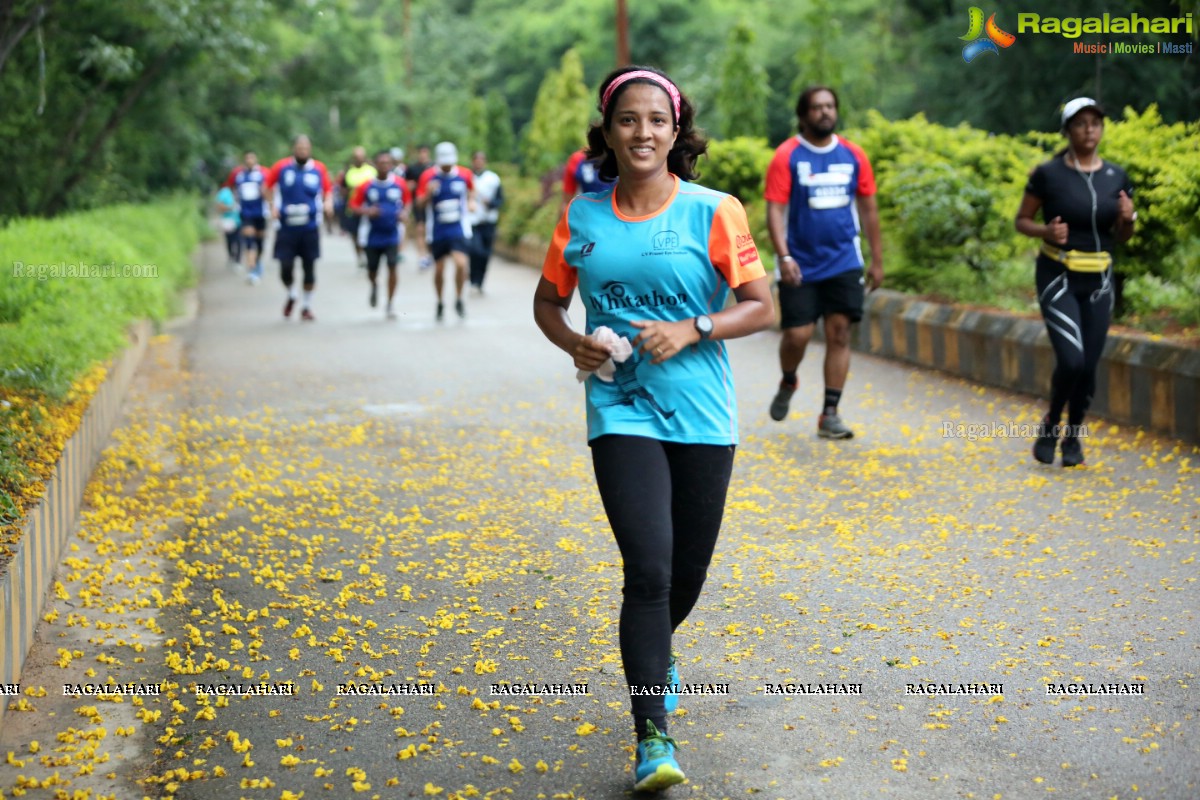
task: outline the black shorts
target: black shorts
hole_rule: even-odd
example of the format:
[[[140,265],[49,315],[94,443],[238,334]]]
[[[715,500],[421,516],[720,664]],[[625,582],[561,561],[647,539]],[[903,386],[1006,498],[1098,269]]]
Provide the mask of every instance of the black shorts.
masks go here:
[[[374,247],[368,246],[364,248],[367,264],[368,271],[373,274],[377,271],[380,261],[384,260],[389,270],[396,269],[399,259],[399,245],[391,245],[384,247]]]
[[[450,239],[436,240],[429,243],[429,248],[430,254],[435,260],[439,260],[452,252],[459,252],[465,254],[470,254],[471,246],[470,240],[462,237],[456,237]]]
[[[280,261],[291,262],[297,257],[304,261],[314,261],[320,257],[320,246],[319,231],[315,228],[310,229],[302,228],[298,229],[282,227],[278,230],[275,238],[274,257]]]
[[[859,322],[863,316],[864,302],[864,272],[860,269],[841,273],[819,281],[803,281],[799,287],[779,283],[779,301],[781,309],[781,328],[799,327],[815,323],[818,318],[834,313],[844,314],[853,322]]]
[[[241,222],[242,228],[252,227],[260,237],[265,232],[266,226],[266,217],[245,217],[244,215]]]

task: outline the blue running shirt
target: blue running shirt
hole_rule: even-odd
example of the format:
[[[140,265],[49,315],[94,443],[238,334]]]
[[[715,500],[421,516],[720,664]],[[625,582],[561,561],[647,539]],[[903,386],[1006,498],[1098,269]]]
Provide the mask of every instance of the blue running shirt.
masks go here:
[[[788,251],[796,261],[805,282],[814,282],[864,267],[856,198],[876,194],[875,180],[869,160],[861,148],[836,135],[827,147],[816,148],[797,134],[778,146],[766,176],[765,200],[788,205],[787,239]]]
[[[743,208],[735,197],[676,179],[676,189],[662,209],[643,217],[626,217],[617,208],[613,190],[574,197],[558,224],[543,266],[543,277],[555,284],[562,298],[578,288],[587,315],[586,332],[605,326],[631,341],[639,334],[632,321],[680,321],[722,310],[731,289],[765,275]],[[725,342],[704,340],[659,365],[636,351],[617,367],[611,384],[591,375],[585,383],[589,441],[605,434],[633,435],[680,443],[730,445],[738,443],[736,399]]]

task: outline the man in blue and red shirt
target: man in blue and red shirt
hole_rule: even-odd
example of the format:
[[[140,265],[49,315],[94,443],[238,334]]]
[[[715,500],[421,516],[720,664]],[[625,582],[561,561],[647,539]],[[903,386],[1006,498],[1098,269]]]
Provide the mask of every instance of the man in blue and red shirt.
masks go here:
[[[470,170],[458,164],[457,146],[450,142],[440,142],[435,149],[435,166],[429,168],[420,176],[417,192],[417,200],[424,203],[426,215],[426,236],[435,268],[434,281],[437,298],[436,318],[440,321],[444,314],[443,297],[445,259],[450,257],[455,267],[456,301],[455,307],[459,318],[464,317],[463,290],[466,281],[472,231],[469,215],[475,211],[474,188],[474,176]]]
[[[294,284],[295,258],[301,259],[303,272],[302,321],[315,320],[311,310],[312,296],[315,285],[315,262],[320,255],[319,224],[321,214],[330,219],[333,213],[332,184],[325,165],[311,157],[312,146],[308,136],[300,135],[293,140],[293,156],[279,161],[268,171],[265,187],[268,191],[268,207],[278,226],[274,252],[281,265],[281,279],[289,293],[282,312],[286,318],[291,315],[299,294]]]
[[[559,216],[573,198],[578,194],[600,192],[611,187],[616,181],[601,178],[599,172],[599,165],[600,159],[588,159],[586,148],[575,151],[569,158],[564,168],[562,183],[562,204]]]
[[[385,150],[375,155],[376,177],[359,184],[349,203],[349,212],[368,221],[364,248],[369,279],[371,284],[369,303],[372,308],[377,305],[377,275],[380,259],[386,259],[388,278],[386,313],[387,319],[395,319],[393,301],[398,281],[397,270],[402,233],[402,223],[407,216],[410,203],[409,189],[405,180],[394,173],[395,162],[390,152]]]
[[[248,280],[251,284],[257,284],[261,278],[263,269],[261,261],[266,228],[267,206],[264,194],[266,172],[259,165],[255,151],[245,151],[242,164],[232,170],[223,185],[232,189],[241,209],[241,220],[242,252]]]
[[[779,300],[782,314],[780,356],[783,379],[770,407],[770,416],[778,422],[787,417],[789,402],[797,386],[797,372],[818,318],[824,316],[826,348],[824,366],[825,394],[817,432],[822,438],[845,439],[854,435],[837,414],[850,363],[850,325],[863,317],[864,284],[874,290],[883,280],[881,241],[874,176],[869,160],[861,148],[833,133],[839,120],[837,93],[824,86],[806,88],[796,106],[800,134],[780,144],[767,171],[765,195],[768,208],[768,228],[779,266]],[[870,251],[870,266],[865,273],[860,233],[865,227]]]

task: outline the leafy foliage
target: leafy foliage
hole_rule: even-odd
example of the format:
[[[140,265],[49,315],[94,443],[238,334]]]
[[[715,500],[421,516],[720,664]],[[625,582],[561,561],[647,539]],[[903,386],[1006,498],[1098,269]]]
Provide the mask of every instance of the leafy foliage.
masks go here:
[[[769,94],[765,71],[755,58],[755,33],[747,24],[740,23],[731,30],[720,70],[721,80],[716,103],[722,138],[728,139],[740,136],[759,136],[767,129],[766,111]]]
[[[590,92],[584,83],[582,63],[577,52],[571,49],[564,55],[559,69],[547,74],[540,87],[533,114],[523,145],[523,167],[526,174],[539,175],[561,166],[569,156],[583,144],[588,122],[592,114],[591,110],[592,100]]]

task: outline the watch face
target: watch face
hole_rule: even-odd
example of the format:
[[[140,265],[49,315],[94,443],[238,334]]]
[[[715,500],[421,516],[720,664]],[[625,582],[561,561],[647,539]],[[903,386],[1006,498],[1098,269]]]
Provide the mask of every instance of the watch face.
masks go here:
[[[706,315],[703,315],[696,318],[695,323],[696,330],[700,333],[702,338],[707,338],[712,333],[713,325],[711,318]]]

